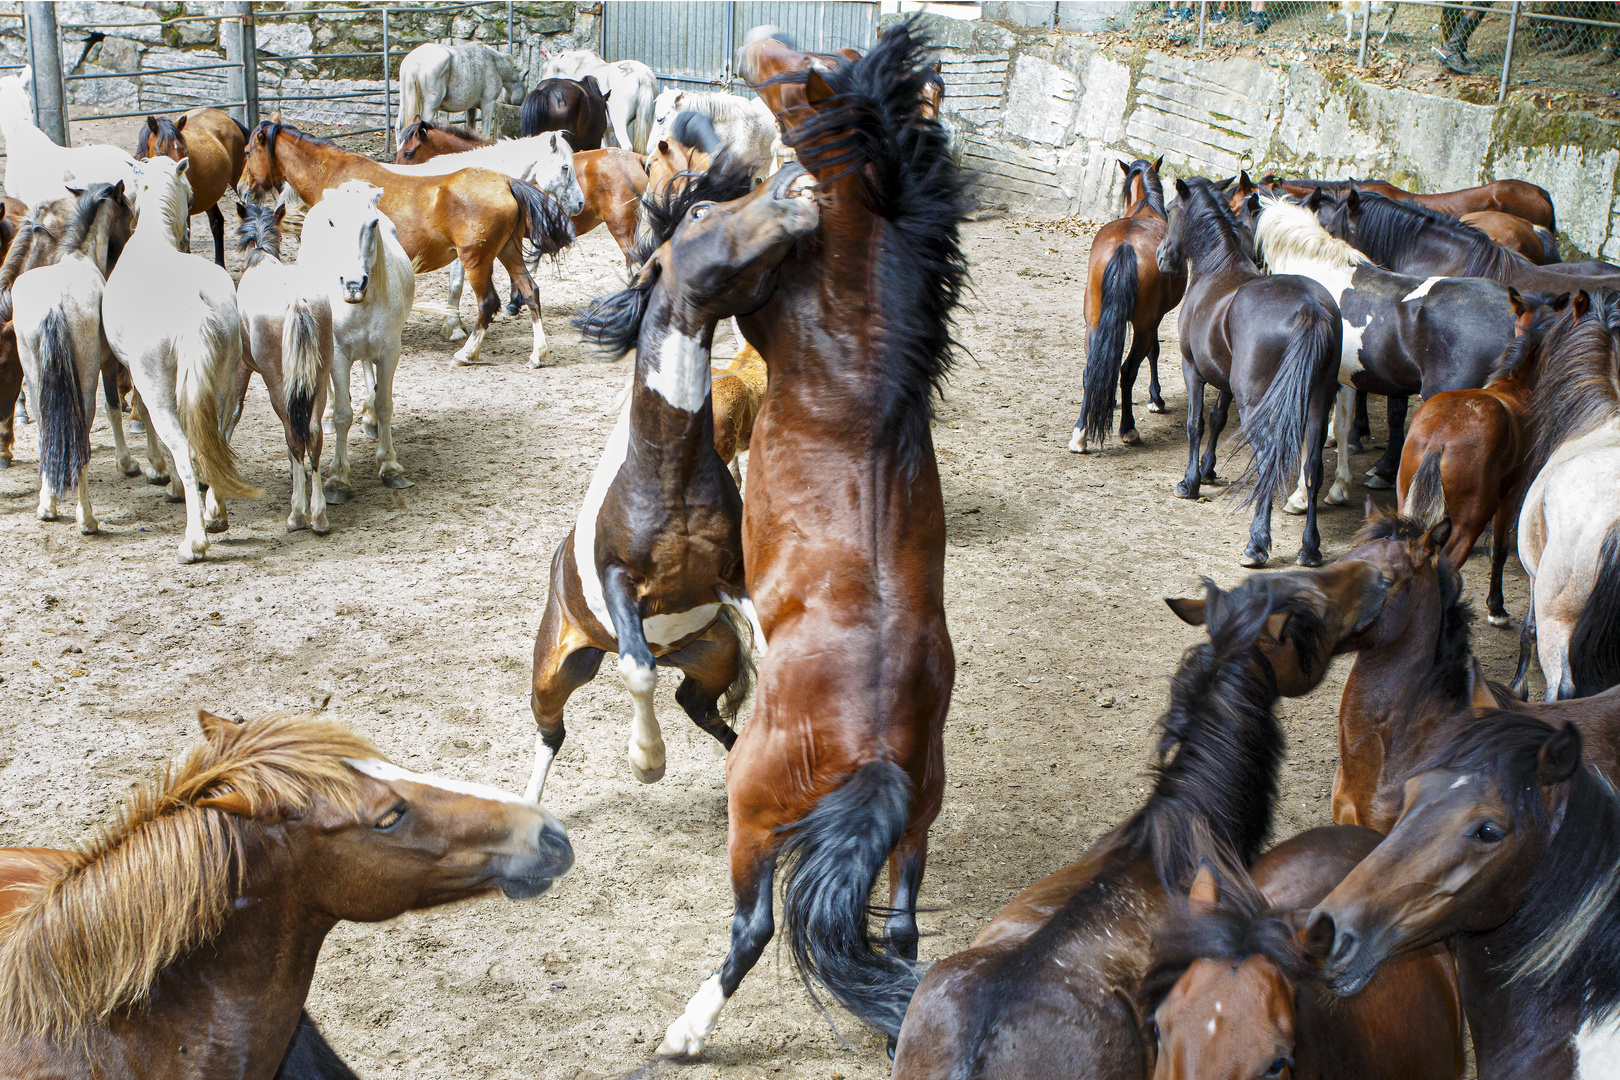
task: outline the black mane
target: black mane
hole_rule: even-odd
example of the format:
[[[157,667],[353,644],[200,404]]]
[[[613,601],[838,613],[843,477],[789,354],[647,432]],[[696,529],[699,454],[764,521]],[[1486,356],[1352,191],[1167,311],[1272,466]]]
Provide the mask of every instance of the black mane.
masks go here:
[[[1192,177],[1184,181],[1189,190],[1187,196],[1177,200],[1176,209],[1190,217],[1183,229],[1182,249],[1189,263],[1197,266],[1201,273],[1217,272],[1233,265],[1245,266],[1259,274],[1259,269],[1253,256],[1253,242],[1244,225],[1233,214],[1226,200],[1211,181],[1203,177]]]
[[[1132,180],[1138,175],[1142,177],[1148,205],[1163,218],[1167,216],[1161,179],[1153,168],[1152,163],[1144,159],[1138,159],[1129,163],[1122,187],[1122,206],[1128,207],[1130,201]]]
[[[1524,294],[1524,299],[1539,309],[1529,327],[1515,337],[1494,364],[1487,380],[1487,384],[1512,375],[1517,375],[1529,382],[1533,388],[1543,350],[1546,331],[1553,323],[1561,309],[1551,309],[1549,305],[1558,298],[1541,294]]]
[[[185,147],[184,135],[176,126],[172,119],[166,116],[149,115],[140,125],[134,155],[139,160],[147,157],[146,151],[149,145],[148,136],[155,135],[160,153],[167,153],[161,149],[165,144],[172,143]],[[157,130],[152,131],[154,122]]]
[[[401,143],[409,142],[413,136],[420,137],[424,131],[435,130],[480,144],[489,144],[490,140],[465,127],[433,123],[419,117],[408,125]]]
[[[954,316],[969,274],[958,231],[967,211],[967,178],[951,158],[946,130],[937,119],[923,116],[923,92],[934,77],[928,42],[912,19],[885,31],[873,51],[858,60],[818,74],[833,92],[832,98],[818,105],[813,116],[785,133],[784,141],[797,151],[800,162],[825,184],[858,172],[861,197],[868,209],[888,223],[880,235],[879,269],[882,322],[882,437],[893,442],[903,463],[915,470],[927,443],[935,393],[940,393],[954,361]],[[803,83],[810,73],[798,71],[774,81]]]
[[[1372,192],[1358,191],[1360,206],[1355,235],[1356,246],[1378,265],[1389,266],[1395,261],[1397,254],[1410,246],[1416,237],[1427,231],[1441,233],[1461,246],[1467,261],[1463,270],[1455,276],[1482,277],[1500,281],[1523,266],[1531,265],[1522,257],[1499,246],[1480,230],[1438,210],[1411,201],[1397,200]]]
[[[1620,331],[1620,293],[1592,289],[1590,310],[1577,320],[1572,309],[1563,313],[1546,331],[1542,344],[1541,377],[1532,401],[1531,420],[1532,445],[1524,473],[1527,487],[1562,443],[1585,434],[1620,411],[1620,352],[1617,348],[1617,335]]]
[[[244,203],[238,203],[239,208],[244,214],[238,228],[239,249],[247,253],[246,260],[247,266],[251,268],[267,257],[279,260],[281,235],[276,215],[279,207]]]

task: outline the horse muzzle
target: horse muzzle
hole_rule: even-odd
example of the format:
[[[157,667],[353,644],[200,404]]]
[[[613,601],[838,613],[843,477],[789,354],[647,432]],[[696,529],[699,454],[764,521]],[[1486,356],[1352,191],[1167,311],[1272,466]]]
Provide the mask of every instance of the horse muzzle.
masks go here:
[[[819,226],[819,205],[816,200],[816,182],[814,176],[798,165],[789,165],[766,182],[772,184],[771,197],[778,207],[786,211],[788,216],[783,226],[786,232],[795,237],[802,236],[814,231]]]
[[[522,851],[510,856],[496,884],[509,899],[531,899],[544,893],[556,879],[566,875],[574,865],[574,853],[566,830],[556,818],[542,808],[536,807],[539,817],[534,833]]]
[[[358,282],[340,278],[340,284],[343,290],[345,302],[356,305],[365,302],[369,280],[369,276],[360,278]]]

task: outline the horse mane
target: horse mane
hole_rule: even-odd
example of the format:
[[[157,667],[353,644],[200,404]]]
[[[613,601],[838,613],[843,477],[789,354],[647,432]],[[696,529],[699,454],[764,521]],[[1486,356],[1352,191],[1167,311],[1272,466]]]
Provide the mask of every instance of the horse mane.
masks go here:
[[[153,115],[142,121],[138,130],[137,142],[133,154],[137,159],[143,159],[143,153],[149,146],[148,136],[153,133],[149,121],[156,121],[157,130],[155,134],[159,154],[167,154],[162,148],[166,143],[177,143],[183,147],[185,144],[182,132],[177,128],[172,119],[165,116],[157,116]]]
[[[727,202],[743,197],[753,189],[752,172],[747,163],[722,152],[705,172],[684,172],[673,176],[661,191],[648,191],[640,201],[641,226],[628,260],[644,268],[626,288],[608,296],[594,298],[572,323],[589,342],[616,358],[636,347],[651,294],[661,272],[651,260],[658,249],[672,237],[695,205],[702,202]]]
[[[1262,211],[1255,228],[1255,241],[1258,255],[1269,266],[1274,266],[1283,257],[1287,256],[1322,264],[1334,269],[1351,270],[1356,266],[1371,263],[1371,259],[1345,241],[1333,236],[1321,225],[1314,212],[1290,200],[1271,197],[1263,192],[1259,195]]]
[[[941,392],[954,360],[954,315],[969,275],[958,229],[967,212],[967,176],[953,162],[947,132],[938,119],[923,116],[923,92],[933,75],[929,41],[912,18],[885,31],[874,50],[859,59],[819,74],[833,93],[811,116],[782,136],[805,167],[829,184],[848,175],[859,176],[858,195],[866,207],[888,225],[879,234],[880,307],[883,329],[880,359],[882,438],[892,441],[905,468],[915,471],[927,445],[935,395]],[[810,71],[787,74],[774,81],[805,83]]]
[[[1594,289],[1589,312],[1577,320],[1571,308],[1547,329],[1541,348],[1541,376],[1531,402],[1531,449],[1523,476],[1532,482],[1558,447],[1595,429],[1600,424],[1620,414],[1620,354],[1616,347],[1616,335],[1620,328],[1620,293]]]
[[[72,853],[67,866],[33,888],[31,898],[0,919],[0,1038],[78,1039],[119,1011],[144,1003],[163,968],[216,938],[249,875],[251,856],[263,840],[259,819],[302,814],[318,800],[328,800],[343,813],[359,813],[360,785],[345,760],[381,757],[373,744],[334,723],[310,717],[277,717],[236,726],[219,720],[177,768],[166,767],[130,795],[112,823]],[[207,799],[238,794],[250,809],[251,819],[201,804]]]
[[[435,130],[459,139],[472,142],[480,146],[492,144],[490,140],[466,127],[443,124],[437,124],[418,118],[407,126],[403,142],[408,142],[413,135],[421,135],[424,131]]]
[[[1198,251],[1196,260],[1189,253],[1188,260],[1198,265],[1201,273],[1219,272],[1229,267],[1246,265],[1250,269],[1259,272],[1243,241],[1242,226],[1232,213],[1229,206],[1209,179],[1195,176],[1184,181],[1189,190],[1187,198],[1178,200],[1177,205],[1182,213],[1191,215],[1187,228],[1193,231],[1192,243],[1183,243],[1183,251]]]
[[[1557,821],[1550,820],[1537,773],[1539,751],[1556,729],[1541,719],[1521,713],[1492,710],[1463,727],[1451,744],[1420,767],[1491,776],[1507,801],[1516,827],[1531,826],[1545,838],[1545,853],[1538,869],[1528,877],[1524,905],[1502,928],[1508,946],[1499,953],[1509,983],[1526,982],[1564,1006],[1573,1006],[1582,1019],[1612,1016],[1620,1009],[1620,795],[1610,780],[1583,761],[1571,777],[1564,811]],[[1540,1001],[1535,1006],[1551,1011],[1552,1002]]]
[[[1423,232],[1432,231],[1445,235],[1464,245],[1467,262],[1457,277],[1483,277],[1500,281],[1517,268],[1522,257],[1499,246],[1480,230],[1440,211],[1412,201],[1392,199],[1377,193],[1358,190],[1360,210],[1356,226],[1356,245],[1376,263],[1387,266]]]
[[[1129,163],[1122,187],[1122,205],[1128,206],[1131,192],[1131,182],[1139,174],[1142,178],[1148,206],[1162,217],[1167,217],[1162,182],[1151,163],[1144,159],[1138,159]]]
[[[238,227],[239,248],[246,252],[246,262],[248,269],[256,266],[266,258],[280,260],[280,231],[276,218],[277,206],[263,206],[255,204],[239,204],[245,207],[247,214]]]
[[[1522,298],[1538,310],[1530,326],[1516,336],[1494,363],[1486,381],[1487,385],[1510,376],[1517,376],[1528,382],[1533,375],[1539,375],[1546,331],[1563,310],[1547,308],[1558,298],[1543,294],[1524,293]]]

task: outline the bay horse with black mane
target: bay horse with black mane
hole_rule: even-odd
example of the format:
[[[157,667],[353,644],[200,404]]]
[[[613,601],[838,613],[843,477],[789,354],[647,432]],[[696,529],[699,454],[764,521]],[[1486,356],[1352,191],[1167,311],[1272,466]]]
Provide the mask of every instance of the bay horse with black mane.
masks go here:
[[[796,166],[781,171],[753,196],[751,172],[723,156],[708,173],[687,176],[643,205],[651,229],[635,255],[639,268],[628,289],[592,303],[575,324],[614,357],[635,350],[634,380],[572,530],[553,556],[550,591],[534,649],[531,705],[539,730],[529,797],[539,799],[549,768],[565,737],[564,708],[572,692],[594,676],[606,651],[619,653],[618,669],[635,702],[628,757],[637,779],[650,784],[665,775],[665,747],[654,709],[658,664],[685,673],[675,698],[692,720],[729,750],[737,737],[727,722],[740,711],[753,677],[740,630],[749,620],[741,535],[742,501],[715,445],[715,420],[711,397],[710,350],[718,320],[758,307],[793,242],[815,228],[818,218],[809,175]]]
[[[1120,440],[1128,445],[1139,445],[1131,399],[1135,380],[1144,356],[1149,363],[1149,412],[1163,413],[1166,408],[1159,388],[1158,363],[1160,350],[1159,327],[1163,317],[1180,302],[1186,287],[1186,273],[1161,274],[1154,255],[1165,234],[1166,212],[1159,174],[1163,158],[1118,163],[1123,175],[1124,216],[1100,228],[1090,250],[1085,310],[1087,331],[1082,417],[1077,421],[1069,445],[1070,451],[1088,452],[1094,444],[1100,448],[1113,414],[1116,382],[1121,403]],[[1127,327],[1133,336],[1129,356],[1124,355]]]
[[[1268,173],[1260,180],[1264,186],[1279,188],[1294,198],[1304,198],[1316,191],[1324,190],[1339,198],[1350,190],[1375,194],[1394,200],[1413,203],[1452,217],[1478,212],[1496,212],[1510,215],[1556,233],[1555,208],[1549,193],[1538,185],[1518,179],[1501,180],[1470,188],[1438,193],[1413,193],[1377,179],[1349,179],[1341,181],[1323,181],[1284,179]]]
[[[952,359],[951,321],[967,275],[958,229],[966,213],[965,176],[954,166],[943,127],[922,112],[932,67],[911,22],[887,29],[867,57],[826,71],[811,67],[809,56],[777,50],[768,64],[743,64],[753,77],[798,90],[806,105],[778,113],[800,162],[815,178],[821,226],[784,260],[769,300],[738,321],[769,367],[769,379],[750,454],[743,532],[747,584],[768,649],[761,665],[754,709],[727,759],[728,845],[735,904],[729,955],[667,1031],[659,1052],[684,1057],[700,1053],[724,1005],[774,935],[773,884],[778,863],[784,863],[783,926],[799,971],[874,1028],[896,1035],[918,977],[916,909],[930,826],[940,807],[944,784],[943,727],[956,667],[943,602],[945,521],[938,469],[930,434],[931,403]],[[868,924],[870,891],[887,860],[890,885],[887,926],[876,936]]]
[[[521,134],[526,137],[549,131],[563,131],[576,151],[596,150],[600,148],[608,125],[606,97],[594,76],[587,75],[580,79],[556,78],[543,80],[523,98],[521,107],[520,126]]]
[[[226,192],[233,190],[243,170],[248,129],[227,112],[213,108],[197,108],[181,115],[177,120],[150,114],[138,132],[134,156],[138,161],[161,155],[176,160],[190,158],[188,171],[193,187],[192,214],[205,214],[215,239],[215,263],[224,267],[225,219],[217,204]]]
[[[1272,499],[1289,487],[1303,460],[1307,485],[1306,520],[1298,562],[1306,566],[1321,565],[1320,536],[1316,520],[1324,440],[1335,397],[1343,338],[1339,310],[1329,290],[1304,276],[1263,274],[1239,235],[1238,225],[1215,184],[1202,177],[1176,181],[1177,198],[1155,257],[1161,273],[1187,272],[1189,286],[1178,317],[1187,397],[1188,462],[1185,477],[1173,490],[1178,498],[1197,499],[1202,482],[1214,481],[1216,444],[1233,401],[1238,407],[1242,432],[1254,455],[1234,493],[1245,490],[1254,510],[1249,541],[1240,560],[1244,566],[1261,567],[1269,560]],[[1211,412],[1209,447],[1200,461],[1205,385],[1213,383],[1220,394]]]

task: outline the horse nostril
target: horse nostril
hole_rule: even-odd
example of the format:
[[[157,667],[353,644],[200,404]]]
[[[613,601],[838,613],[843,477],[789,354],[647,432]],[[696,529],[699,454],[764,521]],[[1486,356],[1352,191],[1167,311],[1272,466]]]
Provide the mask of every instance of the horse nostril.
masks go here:
[[[1339,932],[1336,936],[1331,959],[1335,965],[1342,966],[1352,958],[1358,949],[1359,941],[1357,937],[1352,931],[1346,930]]]

